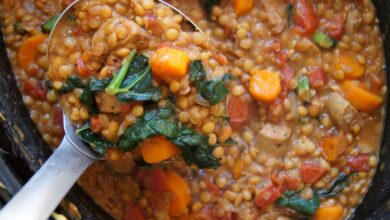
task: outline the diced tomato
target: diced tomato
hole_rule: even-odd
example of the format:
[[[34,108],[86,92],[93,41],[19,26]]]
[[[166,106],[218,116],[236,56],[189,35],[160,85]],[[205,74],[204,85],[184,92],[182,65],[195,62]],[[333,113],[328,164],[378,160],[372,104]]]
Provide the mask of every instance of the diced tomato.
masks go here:
[[[30,63],[32,64],[29,64],[26,71],[29,76],[35,77],[41,70],[38,66],[38,65],[34,63]]]
[[[249,101],[247,101],[239,97],[233,96],[231,96],[227,107],[227,112],[230,118],[230,123],[231,127],[235,130],[238,130],[243,127],[248,120],[250,115],[250,105]]]
[[[163,29],[157,16],[153,14],[146,14],[144,21],[145,21],[145,27],[148,29],[152,32],[152,35],[157,36],[161,35],[161,34],[163,31]]]
[[[307,36],[312,36],[313,34],[316,30],[319,24],[317,16],[315,13],[313,6],[308,0],[294,0],[294,13],[293,20],[296,26],[297,25],[301,30],[302,34],[306,35]]]
[[[36,99],[42,100],[42,101],[46,100],[46,97],[48,90],[44,82],[34,83],[34,82],[30,80],[27,80],[23,82],[22,88],[23,92]]]
[[[221,189],[217,186],[210,180],[206,179],[205,182],[207,188],[209,192],[213,193],[215,195],[222,195],[222,193]]]
[[[212,56],[220,65],[224,65],[228,63],[226,56],[223,55],[223,54],[213,47],[211,47],[210,50]]]
[[[76,69],[78,73],[81,77],[88,77],[90,74],[90,70],[88,66],[83,60],[83,58],[82,60],[81,58],[77,60],[76,65]]]
[[[283,192],[287,190],[295,190],[299,189],[300,185],[301,182],[299,178],[295,178],[288,175],[284,173],[278,175],[276,174],[272,174],[271,176],[271,180],[276,188],[281,192]]]
[[[336,13],[330,20],[325,22],[324,27],[325,32],[326,32],[333,38],[338,40],[342,38],[344,34],[345,24],[345,20],[346,20],[345,16],[341,13]]]
[[[290,90],[291,82],[294,77],[294,71],[292,67],[290,65],[286,64],[281,68],[282,78],[281,82],[282,90],[281,97],[287,97],[289,90]]]
[[[284,49],[280,51],[276,54],[276,61],[279,67],[280,68],[281,68],[288,64],[288,50],[286,49]]]
[[[268,207],[273,203],[281,196],[281,192],[272,184],[262,189],[259,193],[255,200],[255,205],[259,207],[260,208],[264,209]]]
[[[382,86],[384,82],[383,77],[378,75],[374,73],[368,73],[367,75],[369,80],[371,83],[371,85],[372,91],[376,91],[380,90],[380,89]]]
[[[314,88],[320,88],[324,86],[325,84],[325,73],[322,68],[318,67],[314,67],[310,72],[309,74],[309,78],[310,86]]]
[[[76,36],[80,36],[83,32],[82,28],[78,27],[73,30],[73,35]]]
[[[357,156],[352,156],[348,157],[347,162],[348,166],[350,167],[351,171],[366,172],[370,170],[369,161],[370,156],[367,154],[361,154]]]
[[[171,191],[169,186],[167,178],[165,174],[161,168],[154,168],[154,169],[146,171],[144,175],[145,187],[153,191],[154,192],[169,192]]]
[[[124,215],[124,220],[145,220],[144,214],[142,212],[141,208],[136,205],[132,203],[130,203],[127,207],[125,217]]]
[[[60,106],[57,105],[53,107],[52,117],[53,119],[53,124],[59,126],[63,127],[63,114],[62,110]]]
[[[305,163],[307,164],[302,164],[300,168],[300,173],[302,181],[303,182],[309,184],[315,183],[316,182],[322,178],[325,174],[326,173],[326,169],[319,166],[320,165]]]
[[[95,115],[90,118],[91,128],[92,132],[98,133],[96,132],[102,131],[100,130],[104,128],[103,127],[100,121],[98,116],[96,115]]]

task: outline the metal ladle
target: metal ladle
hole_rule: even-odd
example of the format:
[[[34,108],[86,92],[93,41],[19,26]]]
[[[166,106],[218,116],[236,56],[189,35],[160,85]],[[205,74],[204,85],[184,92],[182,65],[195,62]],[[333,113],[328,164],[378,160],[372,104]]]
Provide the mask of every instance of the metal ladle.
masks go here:
[[[75,135],[75,127],[65,114],[63,116],[65,135],[60,145],[38,171],[24,186],[0,212],[0,220],[45,220],[49,218],[51,214],[55,209],[84,171],[96,160],[104,160],[104,156],[97,154],[88,146],[83,143],[79,137]],[[63,40],[55,38],[61,34],[56,35],[62,28],[57,28],[57,24],[59,23],[72,13],[75,6],[83,0],[78,0],[69,5],[61,14],[49,38],[49,50],[53,41]],[[172,10],[181,15],[197,30],[203,33],[201,29],[191,19],[178,9],[167,3],[161,0],[156,0],[172,9]]]

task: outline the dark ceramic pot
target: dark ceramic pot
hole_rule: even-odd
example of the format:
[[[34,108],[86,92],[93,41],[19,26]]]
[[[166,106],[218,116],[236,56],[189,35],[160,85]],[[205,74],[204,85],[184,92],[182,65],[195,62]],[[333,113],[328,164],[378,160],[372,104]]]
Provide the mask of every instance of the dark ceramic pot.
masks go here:
[[[13,194],[19,189],[22,183],[28,180],[31,176],[50,155],[50,149],[43,141],[33,122],[29,117],[28,112],[23,103],[21,95],[17,88],[13,73],[7,58],[4,43],[0,40],[0,146],[9,154],[4,154],[0,153],[0,180],[7,186],[8,193],[0,189],[0,206]],[[356,210],[351,219],[355,220],[366,219],[378,220],[379,219],[390,219],[390,128],[390,118],[386,117],[384,132],[381,148],[379,168],[373,180],[372,185],[363,201]],[[78,208],[83,219],[88,220],[97,219],[108,220],[112,218],[100,208],[76,184],[64,200],[74,203]],[[384,43],[384,49],[386,57],[386,64],[390,65],[390,5],[388,0],[374,0],[380,22]],[[69,216],[66,210],[65,205],[61,205],[59,209]],[[387,85],[390,89],[390,78],[387,76]],[[390,109],[389,102],[386,102],[386,109]],[[390,70],[386,69],[387,74],[390,74]],[[0,39],[3,37],[0,32]]]

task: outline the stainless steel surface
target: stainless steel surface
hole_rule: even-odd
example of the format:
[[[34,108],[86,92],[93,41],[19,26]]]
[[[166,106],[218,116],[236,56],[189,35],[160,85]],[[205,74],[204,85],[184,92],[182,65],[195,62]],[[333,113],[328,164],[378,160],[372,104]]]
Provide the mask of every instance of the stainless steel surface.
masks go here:
[[[46,220],[51,214],[87,167],[92,164],[94,160],[78,150],[81,149],[87,148],[79,139],[75,134],[75,130],[67,118],[64,115],[64,126],[66,133],[66,135],[59,147],[55,150],[53,154],[44,164],[39,170],[25,185],[6,205],[0,212],[0,220]],[[75,148],[72,143],[83,144],[82,148]]]

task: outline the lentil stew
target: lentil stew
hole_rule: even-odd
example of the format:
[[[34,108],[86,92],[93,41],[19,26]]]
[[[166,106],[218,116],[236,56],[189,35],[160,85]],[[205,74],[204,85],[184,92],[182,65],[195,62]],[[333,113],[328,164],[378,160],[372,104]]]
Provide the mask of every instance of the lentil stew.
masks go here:
[[[188,5],[171,1],[187,13],[209,34],[211,43],[217,49],[208,51],[210,58],[200,57],[209,77],[213,77],[213,67],[220,67],[225,59],[219,54],[224,54],[228,61],[223,70],[235,76],[225,85],[229,90],[227,102],[206,106],[197,99],[197,86],[193,87],[188,94],[195,97],[182,98],[171,81],[156,85],[168,94],[175,94],[177,117],[181,124],[186,124],[200,134],[208,136],[207,145],[215,145],[212,155],[219,160],[221,166],[215,170],[184,166],[185,162],[178,153],[171,161],[151,170],[135,168],[128,174],[131,161],[143,152],[124,152],[108,148],[109,163],[95,164],[79,182],[107,211],[117,218],[126,218],[124,214],[128,206],[138,210],[146,218],[167,218],[174,215],[163,201],[172,201],[172,191],[167,183],[167,189],[153,189],[154,178],[175,178],[174,170],[187,181],[192,196],[182,218],[281,219],[291,219],[311,215],[320,220],[325,214],[339,220],[349,216],[367,190],[377,163],[377,154],[382,124],[381,99],[385,94],[382,47],[377,21],[364,12],[375,14],[370,1],[352,2],[318,2],[296,1],[291,5],[281,1],[255,2],[252,9],[241,11],[239,1],[228,2],[223,1],[212,9],[208,19],[199,3],[194,1],[189,10]],[[208,120],[225,118],[225,112],[229,117],[232,142],[227,138],[223,142],[217,134],[218,127],[227,120],[218,120],[212,132],[208,133]],[[344,16],[344,33],[339,40],[333,29],[327,31],[327,23]],[[45,103],[41,90],[32,90],[26,82],[21,91],[35,91],[26,97],[34,97],[32,102]],[[142,115],[140,109],[146,109],[145,105],[137,102],[127,114],[137,118]],[[306,19],[296,17],[301,6],[305,6],[301,14],[316,17],[318,24],[306,23]],[[13,39],[7,46],[21,41],[12,38],[17,35],[12,31],[4,40]],[[11,59],[17,74],[26,74],[16,62]],[[44,68],[39,67],[37,78],[44,77]],[[36,31],[34,40],[40,41],[43,37]],[[355,96],[347,93],[360,93],[361,100],[355,100]],[[46,56],[31,55],[38,62]],[[265,90],[262,88],[279,81],[279,86],[272,86]],[[160,100],[157,104],[161,107],[169,104]],[[279,13],[282,22],[273,22]],[[194,43],[197,33],[187,42]],[[192,122],[199,116],[203,119],[197,123]],[[35,25],[36,29],[50,17]],[[29,63],[26,68],[30,68],[36,63]],[[15,58],[17,49],[11,50]],[[19,44],[15,48],[23,47]]]

